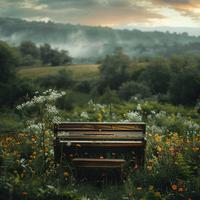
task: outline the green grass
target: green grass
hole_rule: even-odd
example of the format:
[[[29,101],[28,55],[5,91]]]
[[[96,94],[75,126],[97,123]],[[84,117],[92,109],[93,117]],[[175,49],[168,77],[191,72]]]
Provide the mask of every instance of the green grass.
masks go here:
[[[57,74],[60,70],[68,70],[72,72],[73,78],[79,80],[92,79],[98,76],[99,72],[99,68],[98,70],[99,65],[95,64],[81,64],[77,65],[61,66],[54,67],[50,66],[46,67],[33,67],[27,68],[29,67],[23,68],[19,68],[18,73],[20,77],[25,78],[33,79],[44,76]]]

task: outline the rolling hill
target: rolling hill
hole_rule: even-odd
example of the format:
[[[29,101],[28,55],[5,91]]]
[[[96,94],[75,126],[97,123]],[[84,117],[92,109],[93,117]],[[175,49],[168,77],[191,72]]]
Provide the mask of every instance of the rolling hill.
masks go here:
[[[104,27],[94,27],[78,25],[54,23],[50,21],[46,23],[44,22],[27,21],[19,19],[7,18],[0,18],[0,39],[8,42],[14,45],[18,45],[23,41],[31,40],[38,45],[45,43],[49,43],[55,48],[68,50],[70,54],[74,59],[74,63],[92,63],[108,54],[112,53],[116,47],[122,47],[125,52],[131,57],[148,57],[158,55],[169,56],[173,54],[194,53],[200,54],[200,36],[190,36],[186,33],[176,33],[153,31],[154,32],[147,31],[143,32],[138,30],[120,30]]]

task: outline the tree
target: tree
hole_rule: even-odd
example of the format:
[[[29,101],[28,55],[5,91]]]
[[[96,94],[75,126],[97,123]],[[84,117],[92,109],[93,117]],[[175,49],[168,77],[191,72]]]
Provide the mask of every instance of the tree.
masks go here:
[[[24,97],[27,93],[31,93],[32,89],[32,86],[28,82],[21,80],[20,79],[16,77],[16,68],[19,64],[19,55],[16,49],[10,46],[4,42],[0,42],[0,98],[0,107],[7,106],[11,106],[15,104],[17,100]]]
[[[24,56],[27,55],[25,56],[29,55],[33,57],[34,59],[38,59],[40,56],[40,52],[36,45],[32,42],[30,41],[24,41],[24,43],[23,41],[19,47],[19,49],[22,55]]]
[[[19,62],[19,56],[16,50],[5,43],[0,41],[0,84],[8,84],[6,83],[14,79],[16,74],[15,67],[18,66]]]
[[[49,44],[45,44],[42,46],[40,46],[41,58],[41,59],[44,65],[45,64],[55,66],[57,66],[63,64],[71,63],[72,59],[71,58],[68,54],[68,51],[64,50],[58,51],[60,50],[54,49],[53,50]]]
[[[113,104],[116,104],[120,102],[119,98],[116,91],[114,90],[110,90],[109,86],[107,89],[106,87],[105,93],[101,96],[100,101],[102,103],[104,103],[108,105],[109,106],[109,110],[110,120],[112,120],[112,116]]]
[[[143,82],[150,87],[153,94],[159,94],[157,93],[163,94],[167,93],[169,86],[170,79],[171,77],[171,73],[168,62],[164,59],[162,58],[158,58],[151,61],[150,62],[146,68],[140,75],[138,79],[141,82]]]
[[[41,59],[44,65],[45,64],[50,64],[51,62],[51,46],[49,44],[45,44],[41,46],[40,45],[40,49]]]
[[[130,64],[130,60],[128,56],[124,54],[121,48],[117,48],[114,53],[113,55],[107,55],[103,61],[100,67],[100,71],[101,75],[102,83],[105,84],[105,87],[110,87],[110,89],[117,89],[123,82],[127,80],[128,76],[127,68],[128,68]]]
[[[197,68],[193,67],[183,69],[180,73],[174,74],[173,78],[170,85],[169,91],[170,97],[172,102],[176,104],[183,104],[188,105],[195,104],[200,94],[200,72]]]

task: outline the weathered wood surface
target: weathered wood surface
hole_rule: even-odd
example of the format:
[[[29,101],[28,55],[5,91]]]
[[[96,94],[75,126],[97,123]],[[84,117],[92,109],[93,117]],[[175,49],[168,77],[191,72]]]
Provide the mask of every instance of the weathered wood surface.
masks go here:
[[[61,122],[63,123],[55,124],[54,129],[56,131],[79,130],[83,131],[84,130],[91,131],[100,130],[98,131],[107,130],[112,130],[110,131],[117,130],[117,131],[124,130],[135,130],[144,131],[145,127],[145,124],[141,122],[123,123],[105,122],[101,123],[97,122]]]
[[[62,159],[67,157],[67,158],[77,170],[81,168],[119,168],[121,172],[123,167],[128,160],[124,159],[120,159],[120,155],[124,153],[124,157],[128,158],[131,155],[134,159],[136,164],[140,166],[144,164],[144,156],[146,143],[145,138],[145,123],[139,122],[123,123],[109,122],[105,123],[91,122],[62,122],[64,123],[55,124],[54,128],[55,138],[54,142],[55,158],[57,162],[61,162]],[[112,158],[107,157],[107,153],[113,153],[115,156]],[[99,155],[104,155],[103,158],[99,158]]]
[[[122,168],[125,163],[125,160],[123,159],[97,159],[81,158],[76,158],[72,160],[72,163],[77,167],[95,168]]]

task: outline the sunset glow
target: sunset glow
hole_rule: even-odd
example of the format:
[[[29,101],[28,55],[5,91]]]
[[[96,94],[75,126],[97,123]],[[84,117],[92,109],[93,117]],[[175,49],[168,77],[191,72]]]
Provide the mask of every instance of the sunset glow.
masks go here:
[[[97,26],[120,27],[144,26],[145,27],[167,26],[174,27],[200,27],[200,0],[56,0],[12,0],[14,1],[6,0],[1,0],[0,5],[0,17],[10,17],[26,19],[27,20],[46,21],[50,20],[56,22],[77,24]]]

